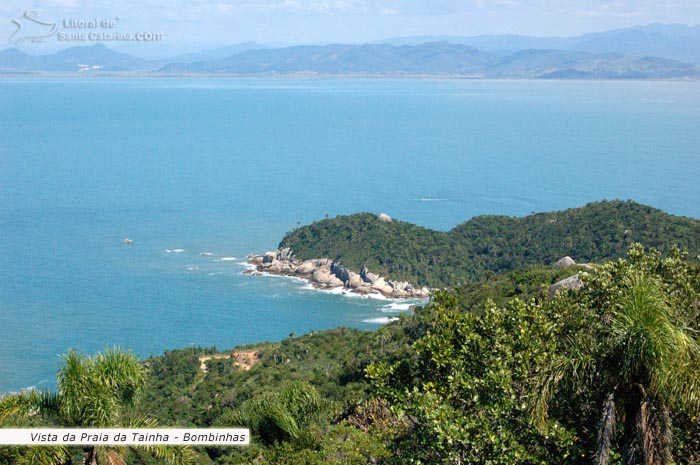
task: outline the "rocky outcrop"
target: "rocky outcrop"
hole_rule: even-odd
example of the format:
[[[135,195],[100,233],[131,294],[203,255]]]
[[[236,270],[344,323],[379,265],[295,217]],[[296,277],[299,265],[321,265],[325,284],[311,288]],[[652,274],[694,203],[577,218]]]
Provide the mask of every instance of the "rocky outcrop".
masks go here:
[[[320,259],[301,261],[294,258],[292,251],[288,248],[266,253],[262,255],[249,256],[249,263],[255,266],[255,270],[246,271],[247,274],[254,274],[267,273],[285,276],[291,276],[306,279],[318,289],[333,289],[342,287],[349,292],[365,295],[378,294],[393,298],[428,298],[432,292],[428,287],[416,287],[407,282],[388,280],[363,268],[359,274],[348,269],[339,262],[326,259]]]
[[[577,274],[564,279],[556,283],[551,285],[548,289],[550,298],[553,298],[558,290],[564,289],[568,289],[577,290],[583,288],[584,284],[579,274]]]
[[[555,269],[563,269],[567,268],[576,264],[576,263],[571,257],[567,256],[565,256],[553,264],[552,267]]]

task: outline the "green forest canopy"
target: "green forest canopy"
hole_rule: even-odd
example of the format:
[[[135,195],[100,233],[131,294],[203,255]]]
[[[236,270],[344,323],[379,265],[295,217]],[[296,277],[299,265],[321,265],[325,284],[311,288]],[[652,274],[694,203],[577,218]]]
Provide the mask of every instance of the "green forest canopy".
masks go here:
[[[664,252],[669,250],[675,245],[695,256],[700,254],[700,221],[691,218],[675,216],[654,208],[629,201],[614,200],[598,202],[558,212],[540,213],[520,218],[503,216],[478,216],[446,232],[433,230],[402,221],[382,222],[374,214],[362,213],[322,220],[293,230],[281,240],[280,248],[290,247],[298,259],[331,258],[358,272],[365,265],[371,271],[391,278],[405,280],[435,288],[453,287],[459,284],[482,279],[491,273],[499,273],[539,264],[550,264],[565,256],[570,256],[578,262],[597,262],[623,257],[630,244],[637,242]]]

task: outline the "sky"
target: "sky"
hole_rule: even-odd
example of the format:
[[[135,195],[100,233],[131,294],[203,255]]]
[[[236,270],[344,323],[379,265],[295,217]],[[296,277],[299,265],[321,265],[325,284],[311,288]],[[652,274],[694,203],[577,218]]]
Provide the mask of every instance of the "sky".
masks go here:
[[[154,33],[162,34],[160,40],[132,42],[117,41],[107,45],[146,56],[190,52],[249,41],[273,45],[334,43],[365,43],[392,37],[423,35],[470,36],[488,34],[515,34],[537,36],[568,36],[653,23],[678,23],[694,26],[700,24],[700,0],[345,0],[143,0],[135,1],[91,0],[3,0],[0,4],[0,39],[9,47],[13,45],[29,53],[61,49],[70,46],[91,44],[74,37],[59,42],[57,33],[47,40],[12,44],[9,39],[18,28],[12,19],[25,23],[25,33],[32,26],[49,27],[30,23],[23,16],[27,10],[35,10],[35,18],[47,23],[59,25],[58,31],[66,34],[83,32]],[[66,28],[64,21],[113,20],[111,27],[85,28]]]

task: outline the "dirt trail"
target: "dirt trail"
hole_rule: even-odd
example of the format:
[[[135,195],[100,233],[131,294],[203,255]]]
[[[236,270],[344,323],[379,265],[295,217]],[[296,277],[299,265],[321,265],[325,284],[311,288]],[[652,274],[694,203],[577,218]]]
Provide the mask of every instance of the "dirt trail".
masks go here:
[[[205,355],[199,356],[200,365],[200,369],[206,374],[208,371],[207,361],[214,359],[229,359],[233,358],[235,361],[235,365],[246,371],[251,369],[260,359],[258,352],[254,351],[232,351],[231,353],[223,354]]]

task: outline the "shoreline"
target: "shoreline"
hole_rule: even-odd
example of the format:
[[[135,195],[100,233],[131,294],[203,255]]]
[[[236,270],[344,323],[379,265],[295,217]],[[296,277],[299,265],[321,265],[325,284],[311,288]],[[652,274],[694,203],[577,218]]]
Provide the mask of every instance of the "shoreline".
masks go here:
[[[339,262],[325,258],[302,261],[293,257],[293,252],[288,248],[280,250],[269,251],[261,255],[249,255],[246,263],[252,267],[242,274],[260,276],[267,275],[297,278],[320,290],[333,291],[340,289],[342,294],[352,294],[368,298],[381,296],[390,299],[425,299],[430,297],[434,290],[426,287],[416,286],[406,281],[390,280],[370,272],[365,266],[359,273],[349,270]]]

